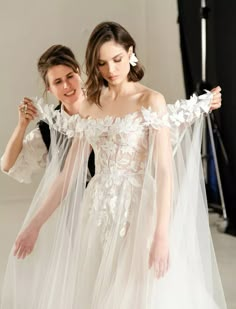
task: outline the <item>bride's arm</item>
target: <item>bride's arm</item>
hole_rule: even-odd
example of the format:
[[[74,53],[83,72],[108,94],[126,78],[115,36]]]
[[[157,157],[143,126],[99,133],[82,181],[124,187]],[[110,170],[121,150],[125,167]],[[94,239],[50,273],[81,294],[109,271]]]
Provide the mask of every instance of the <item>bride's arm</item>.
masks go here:
[[[16,240],[15,245],[14,255],[20,258],[24,258],[26,255],[31,253],[33,249],[39,233],[42,226],[48,219],[66,196],[71,177],[72,171],[73,170],[78,147],[78,142],[74,141],[71,147],[67,156],[65,164],[62,171],[57,177],[53,183],[49,191],[48,195],[41,206],[32,218],[29,223],[24,229],[18,236]]]
[[[149,258],[149,268],[153,267],[156,274],[157,278],[164,276],[168,269],[169,265],[169,229],[171,213],[172,197],[172,154],[170,136],[170,129],[167,127],[163,127],[158,130],[152,130],[152,135],[153,153],[151,156],[154,162],[154,173],[156,182],[156,200],[157,204],[156,219],[156,224],[151,248]],[[152,110],[163,115],[166,113],[166,105],[164,97],[160,94],[156,94],[153,99],[156,102],[151,105]]]
[[[156,133],[153,142],[155,146],[154,151],[154,157],[156,169],[155,173],[158,179],[157,184],[157,211],[156,226],[149,258],[149,267],[155,266],[154,267],[157,277],[163,276],[168,269],[169,257],[169,227],[171,214],[172,194],[173,189],[172,186],[173,179],[172,162],[171,131],[167,126],[159,129]],[[221,87],[216,87],[211,90],[213,97],[210,101],[210,96],[201,96],[196,99],[196,104],[189,104],[190,109],[187,108],[190,101],[187,102],[186,109],[182,104],[173,105],[170,110],[170,105],[166,105],[164,97],[159,93],[151,93],[149,100],[149,107],[161,117],[168,114],[168,121],[174,125],[187,125],[188,120],[194,120],[194,112],[197,116],[201,112],[198,105],[202,105],[202,112],[204,112],[204,107],[208,106],[208,111],[216,109],[221,106]],[[180,113],[186,110],[186,114],[182,117],[178,117],[178,113]]]

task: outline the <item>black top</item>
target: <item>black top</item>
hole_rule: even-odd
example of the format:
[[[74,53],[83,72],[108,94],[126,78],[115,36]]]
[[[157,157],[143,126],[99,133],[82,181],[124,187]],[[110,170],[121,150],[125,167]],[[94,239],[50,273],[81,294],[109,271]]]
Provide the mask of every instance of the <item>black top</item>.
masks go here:
[[[47,123],[41,120],[41,121],[38,122],[38,126],[44,142],[46,146],[47,150],[49,150],[51,142],[51,138],[49,126]],[[91,175],[93,177],[95,173],[94,153],[93,151],[92,151],[89,157],[88,163],[88,167]],[[60,104],[54,109],[57,110],[61,110],[61,104]]]

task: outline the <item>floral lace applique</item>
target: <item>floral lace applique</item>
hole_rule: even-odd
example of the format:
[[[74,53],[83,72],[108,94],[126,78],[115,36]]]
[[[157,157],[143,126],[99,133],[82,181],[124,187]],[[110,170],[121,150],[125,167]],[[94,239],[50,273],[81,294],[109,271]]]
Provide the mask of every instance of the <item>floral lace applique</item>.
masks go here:
[[[41,107],[41,111],[51,127],[62,132],[70,137],[79,134],[83,135],[92,147],[95,154],[95,158],[96,174],[89,185],[94,186],[94,190],[90,197],[90,203],[89,216],[94,219],[98,227],[101,228],[101,239],[103,243],[106,243],[113,229],[118,229],[121,238],[125,237],[132,221],[133,210],[137,207],[143,180],[148,152],[149,128],[160,129],[165,126],[168,127],[177,127],[185,123],[191,123],[195,118],[199,118],[201,115],[209,110],[210,95],[207,94],[202,97],[193,96],[190,100],[177,101],[174,105],[168,106],[164,115],[159,114],[150,108],[143,108],[139,111],[128,114],[123,117],[116,117],[108,116],[102,119],[92,119],[94,118],[83,119],[78,115],[72,116],[69,120],[64,118],[58,111],[54,111],[50,106],[45,107]]]

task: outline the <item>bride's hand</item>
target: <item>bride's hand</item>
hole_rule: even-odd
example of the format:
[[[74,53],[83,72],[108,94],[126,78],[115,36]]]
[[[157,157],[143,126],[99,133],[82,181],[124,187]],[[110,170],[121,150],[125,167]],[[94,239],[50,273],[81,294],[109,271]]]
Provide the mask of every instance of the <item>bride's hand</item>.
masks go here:
[[[23,259],[32,252],[33,249],[35,245],[37,238],[38,238],[39,230],[37,227],[28,225],[18,236],[15,242],[14,257],[15,255],[18,259],[22,258]]]
[[[153,267],[157,278],[159,279],[159,278],[164,276],[168,270],[169,266],[169,244],[168,237],[164,237],[156,235],[155,235],[153,239],[153,240],[149,255],[149,269]]]

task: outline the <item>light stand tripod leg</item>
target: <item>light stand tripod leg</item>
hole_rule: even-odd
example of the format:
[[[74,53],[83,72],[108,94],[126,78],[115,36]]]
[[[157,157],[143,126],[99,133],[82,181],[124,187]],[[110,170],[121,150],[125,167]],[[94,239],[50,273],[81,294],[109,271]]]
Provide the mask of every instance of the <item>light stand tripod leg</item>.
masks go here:
[[[221,205],[224,219],[227,220],[227,216],[224,197],[222,186],[219,169],[218,162],[215,145],[212,128],[211,120],[210,115],[207,115],[207,122],[210,139],[211,146],[213,155],[214,164],[216,173],[217,181],[220,197]]]
[[[208,184],[208,177],[207,166],[208,166],[207,162],[208,158],[207,149],[207,130],[206,121],[204,121],[203,126],[202,143],[201,149],[202,161],[203,170],[204,176],[205,184]]]
[[[201,49],[202,71],[202,84],[206,83],[206,78],[207,72],[206,68],[207,42],[207,32],[206,30],[207,26],[207,22],[209,11],[209,9],[206,4],[206,0],[201,0]],[[218,163],[215,146],[212,128],[211,119],[209,115],[207,115],[207,121],[210,139],[212,150],[215,169],[217,178],[217,182],[219,190],[222,211],[224,220],[226,221],[227,220],[227,216],[222,185],[220,176]],[[207,154],[206,143],[207,143],[206,136],[206,130],[204,131],[203,142],[203,148],[204,154],[203,152],[204,165],[203,163],[206,184],[208,182],[207,167],[207,158],[208,158]]]

